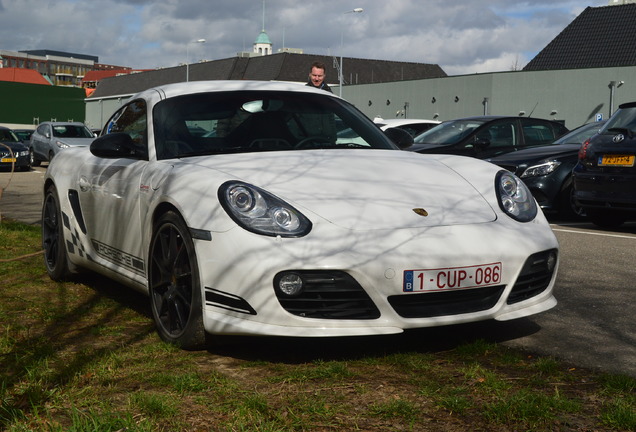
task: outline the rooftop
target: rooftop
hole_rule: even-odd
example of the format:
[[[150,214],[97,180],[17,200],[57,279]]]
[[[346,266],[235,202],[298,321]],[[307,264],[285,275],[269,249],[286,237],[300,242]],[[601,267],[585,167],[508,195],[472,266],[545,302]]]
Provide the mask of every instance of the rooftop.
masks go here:
[[[558,35],[523,68],[524,71],[572,69],[636,66],[636,27],[632,23],[636,21],[636,4],[631,4],[597,7],[588,7]]]

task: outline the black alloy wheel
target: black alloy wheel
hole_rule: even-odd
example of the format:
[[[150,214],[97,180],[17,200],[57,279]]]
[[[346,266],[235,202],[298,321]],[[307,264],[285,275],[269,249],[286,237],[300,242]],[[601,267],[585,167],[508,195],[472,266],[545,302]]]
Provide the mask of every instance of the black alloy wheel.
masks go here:
[[[57,281],[63,280],[69,276],[70,274],[63,233],[63,228],[60,205],[56,187],[52,185],[47,188],[45,195],[42,213],[42,243],[44,251],[44,257],[46,269],[50,278]]]
[[[567,179],[559,197],[558,207],[559,215],[566,220],[576,220],[584,218],[586,214],[585,210],[577,204],[574,196],[574,192],[573,184],[570,178]]]
[[[155,224],[150,248],[149,289],[152,311],[159,335],[165,341],[179,346],[184,349],[199,349],[205,344],[205,334],[202,316],[202,299],[197,262],[193,243],[186,225],[182,218],[174,212],[170,211],[160,217]]]

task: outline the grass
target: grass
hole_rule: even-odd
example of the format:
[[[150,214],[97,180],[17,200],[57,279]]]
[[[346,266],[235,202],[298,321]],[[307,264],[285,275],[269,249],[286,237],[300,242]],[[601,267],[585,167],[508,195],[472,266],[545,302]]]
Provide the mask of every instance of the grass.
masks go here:
[[[471,340],[433,351],[417,336],[312,340],[269,338],[230,338],[201,352],[185,352],[160,341],[154,330],[146,297],[99,277],[84,276],[66,284],[50,281],[41,262],[39,228],[4,220],[0,225],[0,385],[0,431],[265,431],[454,431],[477,430],[500,431],[520,430],[543,431],[636,431],[636,380],[632,377],[600,373],[566,365],[555,358],[536,356],[484,340]]]

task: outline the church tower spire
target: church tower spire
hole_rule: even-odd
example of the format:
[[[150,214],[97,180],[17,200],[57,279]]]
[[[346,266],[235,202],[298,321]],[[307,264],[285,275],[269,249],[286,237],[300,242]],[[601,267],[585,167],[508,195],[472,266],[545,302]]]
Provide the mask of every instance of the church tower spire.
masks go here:
[[[272,54],[272,43],[267,34],[265,30],[265,0],[263,0],[262,26],[262,30],[256,39],[253,45],[253,52],[260,55],[267,55]]]

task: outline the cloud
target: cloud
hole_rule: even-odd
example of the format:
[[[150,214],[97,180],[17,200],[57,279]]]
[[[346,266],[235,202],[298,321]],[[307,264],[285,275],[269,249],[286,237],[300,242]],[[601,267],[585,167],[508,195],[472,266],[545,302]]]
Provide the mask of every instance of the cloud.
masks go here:
[[[300,2],[293,0],[266,0],[265,28],[276,50],[283,47],[301,48],[307,53],[353,57],[439,64],[448,74],[463,74],[509,70],[515,66],[522,67],[574,19],[586,7],[579,1],[567,0],[511,2],[507,0],[393,0],[389,2],[374,0],[311,0]],[[28,49],[50,49],[99,56],[100,62],[137,68],[171,67],[185,62],[233,57],[239,51],[250,50],[263,25],[263,1],[251,0],[216,1],[204,0],[103,0],[90,2],[75,0],[0,0],[3,22],[0,32],[1,49],[12,51]],[[607,0],[590,0],[589,6],[606,6]],[[189,45],[192,40],[206,38],[206,44]],[[364,13],[345,13],[356,7],[364,7]]]

